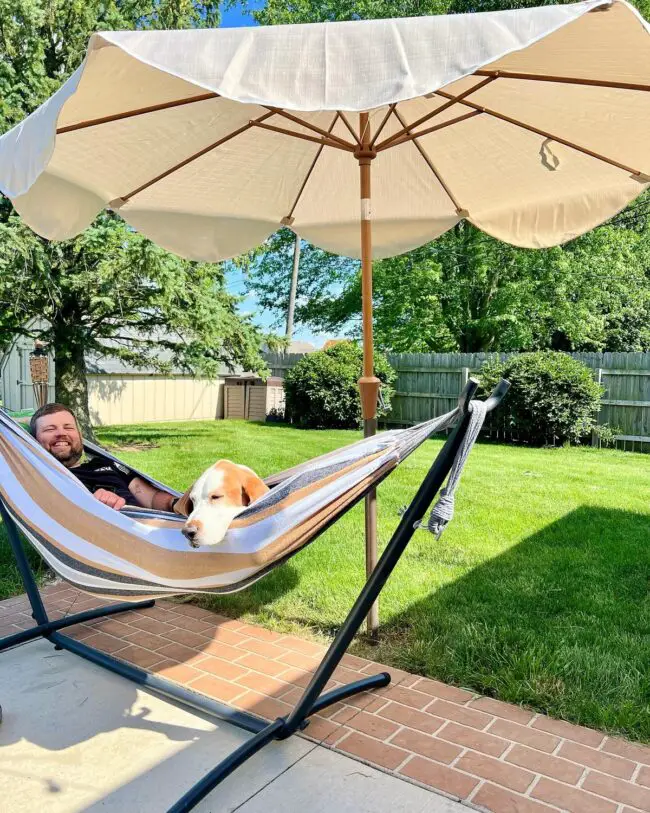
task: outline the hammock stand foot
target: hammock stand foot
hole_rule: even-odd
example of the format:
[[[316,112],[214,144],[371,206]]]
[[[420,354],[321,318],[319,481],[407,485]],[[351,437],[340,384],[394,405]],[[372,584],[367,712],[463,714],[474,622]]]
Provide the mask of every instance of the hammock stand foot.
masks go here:
[[[278,718],[244,743],[210,771],[170,808],[167,813],[186,813],[191,810],[209,793],[241,765],[274,740],[285,740],[297,730],[308,729],[309,720],[305,719],[294,728],[287,727],[287,718]],[[390,683],[390,675],[384,672],[337,688],[321,696],[308,714],[314,714],[335,703],[362,692],[386,686]]]
[[[267,721],[246,712],[237,710],[192,690],[167,680],[91,647],[56,631],[49,639],[60,647],[112,672],[128,679],[139,685],[144,689],[164,697],[181,703],[186,706],[224,721],[255,734],[267,727]]]
[[[323,695],[317,700],[312,708],[311,714],[315,714],[332,705],[362,692],[385,687],[389,685],[391,678],[390,674],[385,671],[376,675],[371,676],[337,688]]]

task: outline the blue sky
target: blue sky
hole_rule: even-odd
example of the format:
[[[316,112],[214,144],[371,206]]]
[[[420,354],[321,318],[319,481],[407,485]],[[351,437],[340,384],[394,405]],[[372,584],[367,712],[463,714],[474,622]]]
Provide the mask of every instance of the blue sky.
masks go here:
[[[234,7],[228,10],[222,10],[221,17],[221,23],[222,27],[236,27],[254,25],[256,24],[252,17],[244,14],[240,3],[237,3]],[[250,4],[251,8],[255,9],[263,7],[264,3],[260,0],[254,0]]]
[[[235,27],[255,25],[253,18],[243,13],[240,3],[228,10],[222,11],[222,27]],[[264,328],[269,329],[274,316],[267,312],[258,310],[255,300],[251,297],[246,297],[239,308],[242,312],[254,314],[254,322]],[[322,334],[315,334],[309,330],[299,327],[294,332],[293,339],[310,342],[319,348],[329,336]],[[229,272],[227,279],[227,288],[230,293],[245,294],[245,282],[242,274],[238,272]],[[259,8],[263,6],[264,0],[252,0],[250,8]]]

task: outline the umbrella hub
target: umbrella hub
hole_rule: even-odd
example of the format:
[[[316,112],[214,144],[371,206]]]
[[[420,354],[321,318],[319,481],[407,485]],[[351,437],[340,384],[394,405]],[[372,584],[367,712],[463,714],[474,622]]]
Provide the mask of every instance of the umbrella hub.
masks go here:
[[[354,151],[353,155],[358,161],[360,165],[369,165],[374,158],[375,158],[377,154],[376,150],[373,149],[366,145],[361,145]]]

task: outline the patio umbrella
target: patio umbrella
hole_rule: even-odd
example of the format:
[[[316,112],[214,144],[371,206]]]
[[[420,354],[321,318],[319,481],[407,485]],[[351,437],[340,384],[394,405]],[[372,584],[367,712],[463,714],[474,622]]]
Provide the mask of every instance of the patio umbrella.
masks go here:
[[[519,246],[544,247],[568,241],[613,216],[649,186],[650,41],[646,22],[622,0],[589,0],[583,3],[495,13],[261,28],[97,33],[91,38],[84,62],[52,98],[0,139],[0,188],[34,231],[52,240],[74,237],[106,206],[165,248],[194,260],[223,260],[255,247],[284,224],[324,250],[362,259],[364,362],[360,386],[366,435],[375,431],[378,382],[373,370],[371,258],[399,254],[433,239],[464,219],[497,238]],[[374,497],[367,503],[368,568],[375,566]]]

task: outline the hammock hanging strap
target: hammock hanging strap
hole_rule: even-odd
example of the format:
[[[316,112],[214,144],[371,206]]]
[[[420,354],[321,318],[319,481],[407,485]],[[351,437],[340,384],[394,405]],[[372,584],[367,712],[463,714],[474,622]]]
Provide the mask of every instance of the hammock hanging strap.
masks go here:
[[[440,496],[430,514],[426,527],[438,539],[449,522],[453,519],[455,504],[455,492],[458,486],[463,469],[473,446],[478,437],[487,413],[485,402],[479,401],[472,401],[469,406],[470,412],[468,430],[459,448],[448,478],[446,487],[440,491]],[[423,523],[417,523],[419,528]]]

